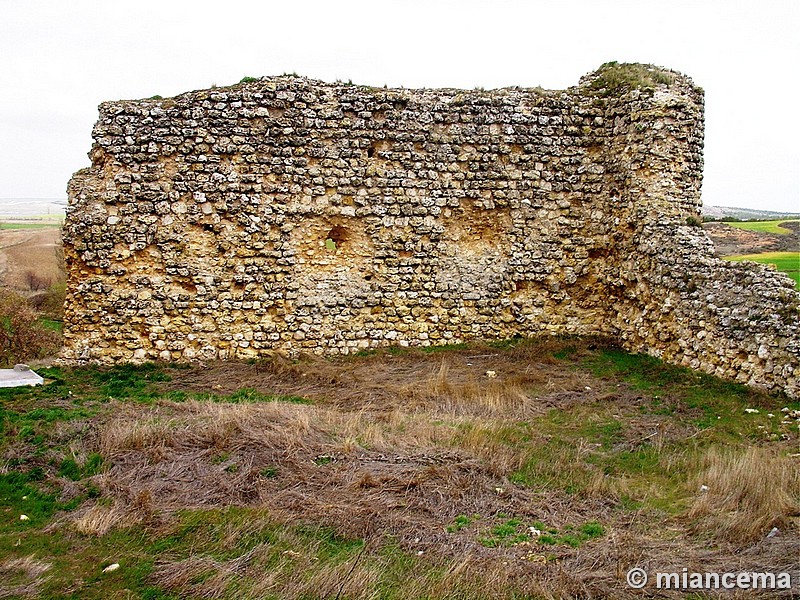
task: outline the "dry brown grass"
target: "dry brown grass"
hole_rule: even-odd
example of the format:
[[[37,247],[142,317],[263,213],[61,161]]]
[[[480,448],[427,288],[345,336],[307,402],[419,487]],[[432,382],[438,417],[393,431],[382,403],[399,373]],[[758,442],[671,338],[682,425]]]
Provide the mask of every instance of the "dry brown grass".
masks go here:
[[[274,551],[267,545],[259,545],[240,557],[226,561],[218,561],[205,557],[194,557],[176,561],[162,560],[157,564],[153,580],[168,590],[193,598],[213,598],[230,597],[230,589],[236,589],[238,598],[257,599],[267,597],[279,597],[283,600],[298,600],[312,598],[347,598],[353,600],[367,600],[378,597],[391,577],[392,559],[374,552],[367,546],[345,559],[319,568],[316,547],[306,547],[291,539],[282,541],[294,542],[301,551],[285,550],[276,563]],[[513,566],[469,555],[447,563],[433,557],[433,566],[408,573],[402,582],[402,597],[406,599],[447,600],[455,598],[511,598],[516,593],[537,594],[536,598],[555,598],[533,579],[522,577],[519,565]]]
[[[126,508],[116,504],[112,506],[92,505],[72,515],[72,527],[78,532],[85,535],[102,536],[114,529],[119,529],[141,524],[151,513],[133,510],[137,505],[141,507],[141,498],[139,503],[133,503]]]
[[[75,457],[98,451],[111,467],[93,479],[110,503],[73,512],[73,527],[82,534],[97,535],[138,522],[162,538],[178,530],[180,509],[203,509],[195,514],[225,519],[192,543],[205,550],[180,549],[159,556],[151,582],[185,598],[330,598],[373,599],[383,593],[398,562],[424,558],[403,573],[402,597],[412,599],[513,598],[515,593],[538,598],[642,598],[642,593],[626,589],[623,574],[634,565],[679,570],[689,562],[710,571],[791,569],[800,543],[789,523],[798,498],[798,480],[790,458],[764,448],[734,452],[710,452],[701,463],[675,441],[691,437],[691,428],[673,415],[642,413],[639,391],[621,389],[586,373],[556,369],[536,347],[509,351],[508,356],[473,350],[432,357],[415,352],[400,356],[382,355],[351,361],[281,360],[252,365],[235,363],[188,371],[170,370],[173,380],[162,387],[217,394],[232,393],[244,385],[267,394],[300,395],[314,400],[313,405],[272,402],[234,404],[218,401],[160,401],[148,407],[117,403],[92,435],[81,436],[87,447],[70,447]],[[686,527],[678,508],[667,514],[651,507],[623,509],[623,499],[642,502],[659,494],[658,485],[633,469],[612,474],[599,459],[601,438],[582,434],[613,419],[624,423],[601,452],[614,453],[653,447],[661,456],[657,468],[699,473],[688,485],[711,489],[692,506]],[[489,547],[479,541],[510,516],[560,528],[598,520],[608,533],[577,548],[526,543]],[[346,540],[363,540],[366,550],[327,559],[315,540],[297,535],[298,525],[328,528]],[[553,436],[554,421],[544,414],[556,406],[569,411],[569,418]],[[478,516],[464,531],[446,529],[461,515]],[[774,524],[785,528],[786,535],[755,545]],[[223,507],[243,507],[248,520],[228,519]],[[522,467],[531,480],[516,486],[508,477]],[[564,482],[575,483],[578,491],[566,492]],[[707,534],[721,532],[710,548]],[[674,485],[685,492],[683,479]]]
[[[453,417],[457,416],[482,417],[524,418],[537,411],[534,402],[523,386],[531,387],[533,378],[503,373],[488,369],[484,372],[454,372],[449,361],[444,358],[435,370],[425,379],[418,383],[405,386],[399,390],[400,396],[408,399],[410,406]],[[536,384],[543,383],[537,379]]]
[[[61,337],[60,333],[47,329],[38,322],[39,315],[33,308],[26,298],[7,289],[0,288],[0,367],[10,367],[17,363],[53,355],[61,346]]]
[[[703,458],[701,471],[692,481],[693,488],[699,490],[701,485],[707,486],[707,491],[700,493],[687,515],[694,523],[694,529],[734,543],[748,543],[763,539],[774,526],[785,530],[791,526],[790,518],[800,516],[800,470],[797,457],[789,457],[771,448],[751,447],[744,450],[728,450],[710,449]]]
[[[279,356],[254,364],[235,363],[211,364],[203,371],[175,372],[172,381],[163,389],[202,393],[230,394],[242,387],[242,382],[247,382],[247,387],[267,393],[300,396],[346,412],[377,409],[384,412],[396,409],[404,411],[421,410],[477,416],[501,416],[508,418],[541,413],[550,408],[567,405],[580,400],[573,393],[598,382],[586,373],[562,368],[554,369],[553,351],[563,346],[562,342],[546,339],[536,344],[525,344],[502,352],[492,348],[477,346],[469,349],[449,352],[442,358],[417,350],[398,355],[380,353],[372,356],[332,361],[310,356],[294,363]],[[489,378],[486,371],[494,371],[497,377]]]
[[[0,562],[0,598],[16,598],[33,597],[37,595],[41,586],[47,580],[46,573],[52,568],[51,564],[41,561],[31,555],[23,558],[10,559]],[[15,579],[22,580],[18,583],[11,583]]]
[[[98,534],[124,524],[149,521],[160,511],[179,508],[240,505],[265,506],[333,527],[343,535],[368,538],[390,533],[402,540],[424,539],[433,545],[456,514],[492,514],[503,512],[535,516],[549,513],[552,504],[543,494],[509,485],[506,476],[525,456],[497,438],[504,421],[488,419],[484,424],[474,425],[462,414],[449,420],[417,410],[405,413],[399,410],[344,412],[329,407],[280,403],[252,404],[219,404],[195,401],[178,404],[164,401],[143,415],[140,409],[122,408],[114,419],[101,429],[96,449],[114,466],[94,479],[102,491],[116,501],[112,507],[96,507],[80,515],[73,526],[80,531]],[[456,546],[476,547],[475,539],[456,539]],[[271,469],[278,477],[264,475]]]

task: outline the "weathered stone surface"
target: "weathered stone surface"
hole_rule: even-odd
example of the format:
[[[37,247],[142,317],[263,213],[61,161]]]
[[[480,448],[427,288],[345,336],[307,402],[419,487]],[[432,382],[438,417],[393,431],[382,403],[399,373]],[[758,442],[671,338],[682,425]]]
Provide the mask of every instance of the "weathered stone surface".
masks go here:
[[[578,86],[561,92],[513,88],[491,91],[386,89],[327,83],[288,76],[184,94],[170,99],[103,103],[93,134],[92,166],[72,177],[64,241],[69,273],[64,359],[97,361],[194,360],[256,357],[270,352],[340,354],[387,345],[425,345],[542,334],[603,334],[617,337],[625,347],[753,385],[798,394],[798,295],[789,279],[760,265],[718,261],[705,234],[686,220],[699,214],[703,126],[703,93],[686,77],[670,71],[633,68],[639,79],[619,86],[613,64],[583,78]]]

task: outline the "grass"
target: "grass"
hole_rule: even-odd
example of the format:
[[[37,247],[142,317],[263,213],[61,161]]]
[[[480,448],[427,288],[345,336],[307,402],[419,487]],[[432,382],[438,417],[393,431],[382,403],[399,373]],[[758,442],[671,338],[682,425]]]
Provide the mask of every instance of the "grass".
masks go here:
[[[578,548],[584,543],[605,535],[605,528],[597,522],[588,522],[578,527],[568,524],[560,531],[557,527],[548,526],[540,521],[526,523],[520,518],[509,518],[491,528],[488,536],[479,539],[480,543],[486,547],[491,548],[522,545],[529,546],[537,546],[541,549],[548,546],[567,546],[573,548]]]
[[[725,539],[758,541],[763,535],[763,531],[773,526],[784,528],[790,524],[789,516],[796,516],[800,494],[800,474],[793,460],[769,448],[753,447],[745,449],[713,449],[703,456],[702,469],[696,476],[694,482],[697,487],[705,486],[708,490],[695,500],[687,516],[695,522],[694,526],[709,531],[719,531]]]
[[[56,228],[61,227],[63,221],[54,219],[49,222],[22,223],[14,222],[0,222],[0,230],[38,229],[51,228]]]
[[[760,232],[776,234],[791,234],[792,230],[779,225],[789,222],[800,223],[800,220],[794,219],[778,219],[780,220],[762,221],[725,221],[725,224],[741,229]]]
[[[598,77],[590,83],[589,89],[602,96],[615,95],[635,89],[644,90],[651,90],[659,85],[672,83],[674,77],[669,73],[651,65],[636,63],[619,63],[614,61],[603,64],[598,70]]]
[[[53,598],[321,598],[441,600],[447,598],[633,597],[618,575],[645,557],[654,564],[677,564],[684,556],[701,553],[709,571],[750,560],[745,567],[781,571],[799,537],[795,521],[800,502],[796,453],[800,405],[592,341],[544,339],[491,345],[460,345],[430,353],[415,349],[332,361],[317,359],[197,366],[159,364],[40,369],[48,383],[44,387],[0,391],[0,596]],[[783,533],[773,544],[755,545],[775,526]]]
[[[44,328],[54,331],[59,332],[63,331],[63,321],[44,317],[42,317],[37,320]]]
[[[800,253],[796,252],[769,252],[767,253],[732,256],[724,257],[728,260],[737,261],[747,260],[761,263],[774,265],[776,269],[789,275],[796,283],[800,290]]]

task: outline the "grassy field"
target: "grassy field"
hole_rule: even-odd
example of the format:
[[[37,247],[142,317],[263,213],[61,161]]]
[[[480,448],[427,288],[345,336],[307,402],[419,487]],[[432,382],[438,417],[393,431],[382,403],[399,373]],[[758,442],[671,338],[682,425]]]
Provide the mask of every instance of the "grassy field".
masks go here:
[[[780,271],[784,272],[792,278],[800,289],[800,253],[796,252],[772,252],[764,253],[724,257],[729,260],[736,261],[748,260],[765,264],[772,264]]]
[[[739,222],[735,221],[725,222],[726,224],[734,227],[751,231],[778,234],[788,234],[793,232],[790,229],[778,226],[782,223],[791,222],[800,222],[800,221],[796,220],[779,219],[781,220],[765,221],[749,221]]]
[[[39,222],[27,222],[23,223],[19,222],[0,222],[0,229],[33,229],[56,228],[60,228],[63,222],[59,220],[51,220],[53,221]]]
[[[630,590],[624,583],[626,570],[639,565],[680,572],[683,565],[702,571],[796,571],[799,550],[800,474],[797,454],[800,405],[605,345],[601,340],[550,339],[464,346],[425,351],[393,349],[335,361],[313,358],[196,366],[164,365],[40,369],[48,384],[36,389],[0,389],[0,597],[79,598],[460,599],[630,598],[661,597],[656,589]],[[774,526],[782,535],[763,541]],[[774,596],[749,590],[747,598]],[[710,596],[681,594],[695,600]]]

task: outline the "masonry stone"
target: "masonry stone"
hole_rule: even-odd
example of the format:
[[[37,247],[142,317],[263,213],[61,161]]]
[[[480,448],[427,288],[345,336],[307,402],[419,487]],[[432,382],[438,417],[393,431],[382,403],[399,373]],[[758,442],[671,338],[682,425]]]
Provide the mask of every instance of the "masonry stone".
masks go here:
[[[145,360],[184,361],[258,358],[273,353],[339,355],[390,345],[422,346],[545,334],[610,336],[626,348],[761,388],[800,395],[800,296],[789,278],[763,265],[720,261],[704,231],[693,225],[699,217],[704,120],[702,91],[682,74],[649,66],[608,64],[565,91],[513,88],[496,90],[392,89],[325,83],[295,76],[270,77],[225,88],[189,92],[172,98],[103,103],[93,133],[92,164],[71,179],[64,241],[68,270],[64,360],[108,363]]]

